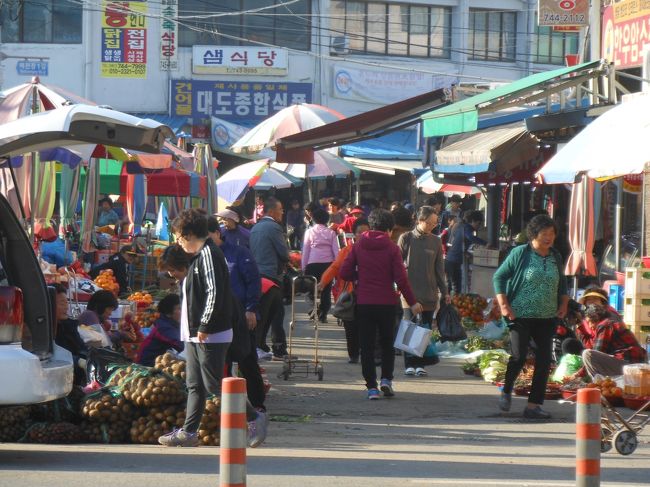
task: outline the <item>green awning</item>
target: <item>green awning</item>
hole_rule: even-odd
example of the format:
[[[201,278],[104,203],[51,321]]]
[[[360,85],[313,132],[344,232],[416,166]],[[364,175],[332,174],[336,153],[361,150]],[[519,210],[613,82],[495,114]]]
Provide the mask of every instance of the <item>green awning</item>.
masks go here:
[[[598,61],[594,61],[574,66],[538,73],[457,102],[432,111],[422,115],[424,137],[435,137],[463,133],[477,130],[480,109],[488,107],[495,102],[513,102],[511,106],[516,106],[516,102],[531,95],[537,90],[542,98],[549,84],[565,82],[570,79],[569,75],[598,68],[597,75],[608,66]]]
[[[109,159],[99,159],[98,161],[100,169],[100,194],[120,194],[120,176],[123,164],[122,162]],[[85,189],[86,177],[86,169],[85,167],[81,169],[81,176],[79,186],[79,190],[82,195]],[[56,176],[56,189],[60,188],[60,172],[57,171]]]

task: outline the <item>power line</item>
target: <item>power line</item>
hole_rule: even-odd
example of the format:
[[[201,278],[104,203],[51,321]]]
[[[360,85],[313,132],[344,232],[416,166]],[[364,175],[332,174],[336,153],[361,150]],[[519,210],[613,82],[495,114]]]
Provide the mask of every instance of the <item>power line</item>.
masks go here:
[[[148,13],[144,14],[138,11],[128,8],[124,8],[125,11],[152,18],[169,20],[180,26],[197,32],[210,34],[212,36],[218,36],[229,39],[267,47],[283,48],[296,53],[305,54],[319,58],[337,61],[343,61],[351,63],[375,67],[427,74],[449,76],[458,76],[465,79],[475,79],[485,81],[509,81],[507,80],[496,80],[478,76],[467,75],[458,73],[440,72],[426,70],[378,63],[349,58],[341,56],[331,56],[298,49],[288,48],[270,43],[255,40],[244,37],[228,34],[214,30],[190,25],[172,18]],[[103,12],[101,8],[90,9],[88,5],[100,6],[89,2],[74,0],[67,0],[68,2],[81,5],[84,10],[96,12]],[[462,50],[450,48],[445,48],[450,52],[459,52],[468,54],[478,52],[486,52],[483,50]],[[489,68],[496,69],[506,69],[511,70],[512,66],[505,66],[493,65]],[[478,63],[466,62],[465,65],[485,66],[481,63]],[[321,31],[330,31],[328,28],[310,26]],[[319,47],[329,47],[322,44],[311,43]],[[500,61],[502,59],[497,58],[493,60]],[[384,42],[398,42],[388,40]],[[241,28],[241,23],[236,25]],[[486,61],[491,59],[487,57]]]

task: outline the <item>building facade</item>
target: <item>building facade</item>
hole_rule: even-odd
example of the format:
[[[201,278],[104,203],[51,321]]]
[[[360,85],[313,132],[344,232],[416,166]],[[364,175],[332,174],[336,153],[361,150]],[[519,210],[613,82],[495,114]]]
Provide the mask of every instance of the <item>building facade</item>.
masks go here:
[[[578,33],[555,32],[536,26],[536,0],[411,0],[407,2],[335,0],[158,0],[118,2],[99,0],[10,0],[1,3],[2,89],[28,81],[32,75],[39,75],[43,83],[57,86],[86,99],[127,112],[168,114],[187,118],[187,124],[196,127],[194,136],[205,137],[213,117],[240,125],[252,125],[292,102],[310,101],[328,106],[348,116],[433,89],[459,83],[485,83],[509,81],[565,63],[565,56],[578,51]]]

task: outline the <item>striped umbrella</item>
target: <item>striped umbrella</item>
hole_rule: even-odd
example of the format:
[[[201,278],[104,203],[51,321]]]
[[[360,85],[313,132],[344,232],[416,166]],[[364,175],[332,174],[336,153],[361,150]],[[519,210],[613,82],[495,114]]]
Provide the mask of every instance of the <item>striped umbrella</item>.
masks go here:
[[[256,153],[267,147],[272,147],[278,139],[333,122],[344,118],[344,116],[336,111],[320,105],[310,104],[296,104],[283,109],[271,117],[265,120],[253,128],[230,148],[237,153]]]
[[[217,180],[218,208],[223,210],[227,206],[232,205],[242,199],[250,188],[255,186],[263,174],[268,168],[268,158],[239,165],[227,172]]]
[[[359,169],[355,167],[343,159],[325,150],[321,150],[314,153],[314,163],[309,165],[297,163],[291,164],[274,162],[271,167],[285,172],[294,177],[302,179],[322,179],[328,177],[347,177],[353,172],[357,177],[360,173]]]

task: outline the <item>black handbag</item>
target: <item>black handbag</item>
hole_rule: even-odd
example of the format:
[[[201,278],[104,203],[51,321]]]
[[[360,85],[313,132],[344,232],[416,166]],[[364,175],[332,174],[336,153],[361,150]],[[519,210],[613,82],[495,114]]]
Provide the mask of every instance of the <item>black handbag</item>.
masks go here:
[[[353,289],[350,291],[344,290],[339,296],[331,311],[333,316],[343,321],[353,321],[355,317],[356,296]]]

